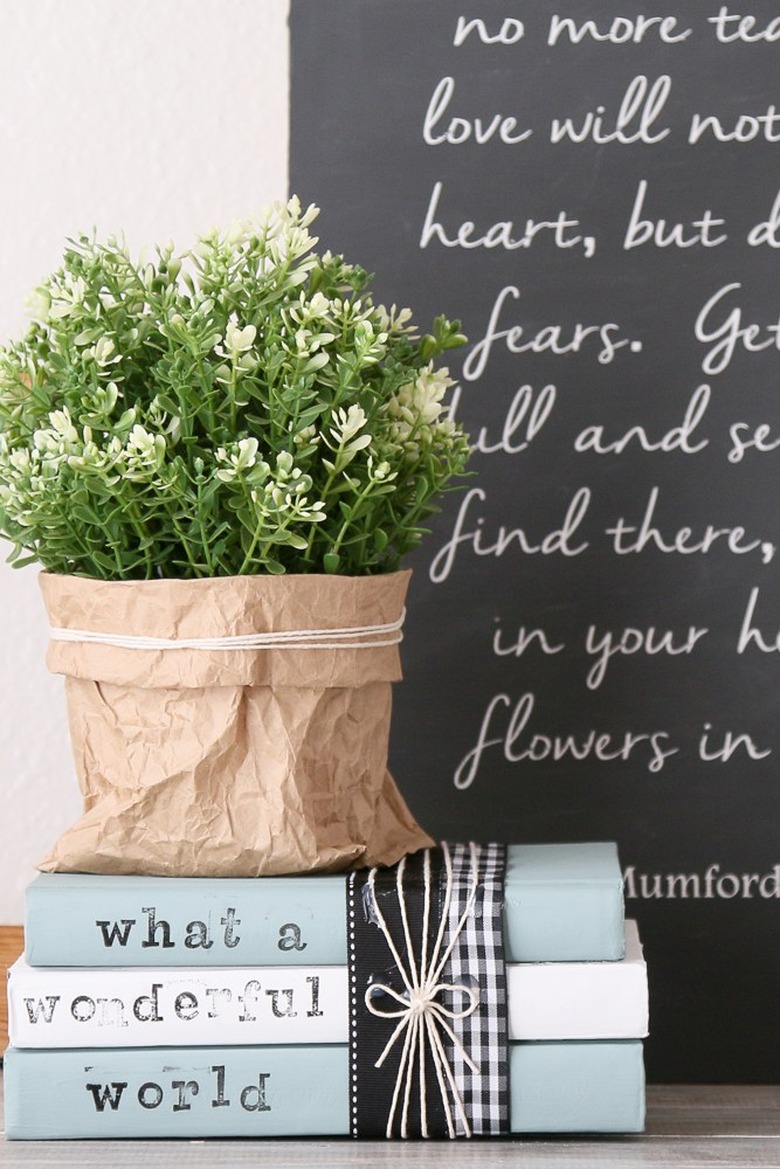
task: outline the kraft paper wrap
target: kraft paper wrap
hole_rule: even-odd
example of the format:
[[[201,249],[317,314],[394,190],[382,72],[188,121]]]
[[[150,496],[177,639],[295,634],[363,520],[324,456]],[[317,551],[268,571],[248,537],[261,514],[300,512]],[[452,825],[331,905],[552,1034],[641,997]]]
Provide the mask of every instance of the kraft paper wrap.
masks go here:
[[[39,868],[48,871],[175,876],[254,876],[326,871],[397,862],[402,855],[433,844],[413,819],[387,769],[392,683],[401,677],[398,645],[375,648],[278,648],[259,650],[141,649],[52,640],[46,661],[51,671],[65,675],[71,736],[85,814],[64,834]],[[99,633],[185,639],[283,631],[349,628],[389,623],[401,616],[410,573],[360,578],[312,575],[108,582],[42,573],[40,582],[51,626]]]

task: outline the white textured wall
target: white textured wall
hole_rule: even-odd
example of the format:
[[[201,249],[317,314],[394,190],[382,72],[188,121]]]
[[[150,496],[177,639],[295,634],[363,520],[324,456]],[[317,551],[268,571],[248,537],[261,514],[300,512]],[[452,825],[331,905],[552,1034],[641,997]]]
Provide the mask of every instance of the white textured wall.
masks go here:
[[[58,264],[65,237],[94,226],[104,235],[125,231],[132,248],[172,239],[184,247],[194,232],[245,215],[268,201],[286,197],[288,83],[287,0],[29,0],[1,0],[0,5],[0,340],[20,334],[25,325],[24,298],[38,280]],[[22,890],[34,874],[34,866],[81,807],[69,747],[61,679],[48,676],[44,666],[46,634],[35,569],[14,570],[0,562],[0,760],[2,791],[0,830],[0,925],[22,921]]]

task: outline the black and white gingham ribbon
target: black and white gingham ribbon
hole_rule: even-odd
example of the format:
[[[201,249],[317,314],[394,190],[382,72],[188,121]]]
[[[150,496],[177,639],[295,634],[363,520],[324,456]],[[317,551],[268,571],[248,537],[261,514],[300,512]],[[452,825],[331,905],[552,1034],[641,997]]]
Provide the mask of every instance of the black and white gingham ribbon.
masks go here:
[[[470,985],[478,991],[479,1005],[467,1016],[455,1018],[451,1026],[460,1043],[451,1046],[451,1062],[473,1135],[495,1135],[509,1131],[508,1098],[508,1048],[507,997],[503,939],[503,897],[506,848],[499,844],[490,844],[479,849],[477,896],[451,956],[450,978],[453,983]],[[470,893],[466,864],[468,845],[451,845],[455,877],[453,895],[448,914],[448,929],[454,929]],[[474,1075],[461,1058],[460,1044],[479,1068],[479,1075]],[[459,1125],[457,1135],[466,1135]]]
[[[351,874],[348,889],[351,1020],[352,1133],[357,1137],[495,1135],[508,1132],[507,1026],[502,924],[504,851],[503,846],[446,845],[405,858],[393,868]]]

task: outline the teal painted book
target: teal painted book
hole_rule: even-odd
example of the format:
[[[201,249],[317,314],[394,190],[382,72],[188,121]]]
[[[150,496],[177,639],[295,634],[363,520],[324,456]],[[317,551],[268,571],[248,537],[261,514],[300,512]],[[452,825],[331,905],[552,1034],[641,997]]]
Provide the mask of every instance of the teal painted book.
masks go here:
[[[273,1047],[77,1050],[7,1050],[5,1054],[5,1133],[10,1140],[72,1139],[345,1136],[349,1135],[349,1059],[347,1046],[327,1045],[303,1048]],[[510,1128],[515,1133],[638,1132],[643,1129],[645,1085],[641,1042],[519,1043],[510,1047]]]
[[[27,962],[32,966],[339,965],[346,963],[346,876],[323,875],[242,879],[172,878],[41,873],[28,887],[25,934]],[[609,961],[624,957],[624,908],[622,875],[614,843],[578,844],[510,845],[507,851],[504,922],[506,959],[510,962]]]

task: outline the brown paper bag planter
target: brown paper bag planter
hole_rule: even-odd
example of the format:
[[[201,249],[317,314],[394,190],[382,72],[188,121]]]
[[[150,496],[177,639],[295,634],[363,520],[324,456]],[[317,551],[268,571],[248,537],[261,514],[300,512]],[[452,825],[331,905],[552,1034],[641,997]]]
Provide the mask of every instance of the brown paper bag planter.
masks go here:
[[[71,735],[85,811],[38,867],[48,871],[195,876],[258,876],[394,863],[403,855],[433,844],[412,817],[386,767],[392,683],[401,679],[398,644],[409,572],[370,577],[307,575],[111,582],[43,573],[40,581],[53,635],[47,660],[50,670],[65,675]]]

